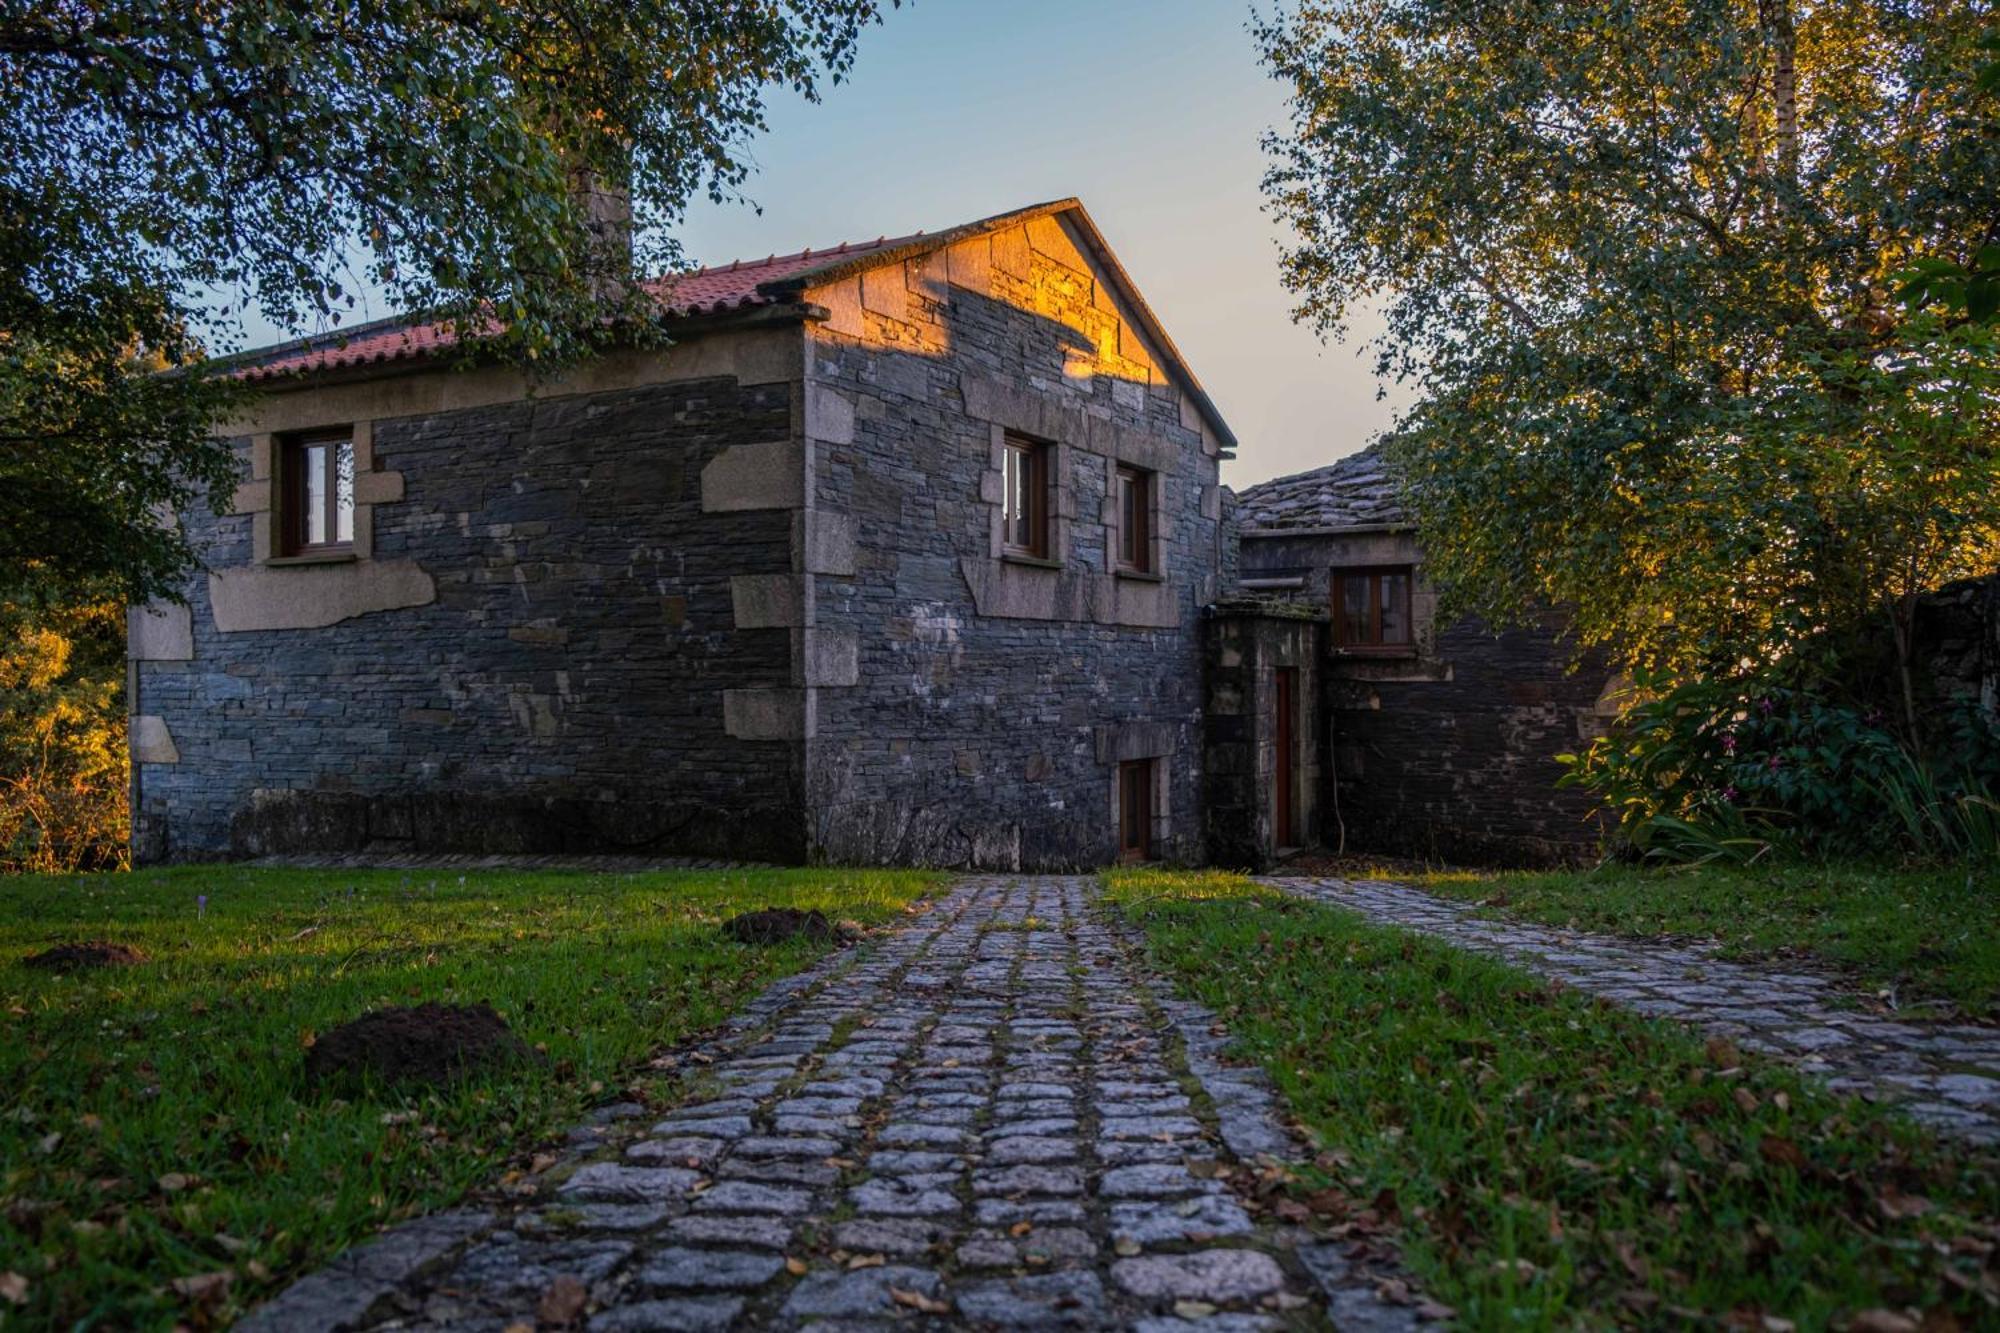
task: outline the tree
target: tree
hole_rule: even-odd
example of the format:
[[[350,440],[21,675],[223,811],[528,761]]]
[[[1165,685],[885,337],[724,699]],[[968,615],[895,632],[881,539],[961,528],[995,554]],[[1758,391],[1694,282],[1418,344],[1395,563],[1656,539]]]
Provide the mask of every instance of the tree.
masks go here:
[[[54,872],[119,867],[126,862],[128,764],[125,746],[123,608],[114,602],[41,612],[0,601],[0,869]]]
[[[762,126],[765,89],[785,85],[808,97],[849,70],[861,28],[879,17],[880,0],[409,0],[189,4],[175,0],[0,0],[0,595],[47,599],[173,595],[193,557],[165,516],[232,478],[230,460],[208,432],[241,393],[208,356],[249,302],[293,329],[337,329],[365,285],[383,290],[399,308],[451,327],[475,354],[553,368],[648,328],[652,300],[633,275],[670,268],[680,257],[668,229],[696,193],[734,197],[747,176],[746,134]]]
[[[1547,603],[1569,607],[1580,643],[1606,645],[1632,665],[1694,671],[1773,659],[1853,616],[1886,614],[1904,640],[1916,590],[2000,565],[2000,372],[1992,331],[1894,305],[1894,276],[1925,256],[1969,260],[2000,238],[2000,143],[1973,102],[1987,7],[1961,0],[1915,7],[1883,0],[1517,0],[1341,0],[1307,4],[1256,27],[1266,62],[1294,91],[1291,126],[1270,140],[1269,197],[1298,234],[1284,261],[1301,317],[1337,334],[1357,301],[1378,300],[1387,314],[1381,368],[1417,381],[1421,399],[1390,437],[1447,607],[1510,622]]]

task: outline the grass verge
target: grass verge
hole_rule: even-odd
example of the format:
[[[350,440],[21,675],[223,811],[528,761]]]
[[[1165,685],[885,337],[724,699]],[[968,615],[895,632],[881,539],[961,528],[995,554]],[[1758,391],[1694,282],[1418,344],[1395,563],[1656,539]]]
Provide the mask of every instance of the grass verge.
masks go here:
[[[1837,863],[1743,868],[1707,866],[1665,870],[1611,865],[1583,872],[1429,875],[1412,880],[1441,895],[1491,903],[1512,915],[1547,924],[1637,936],[1697,936],[1716,940],[1731,957],[1801,953],[1839,966],[1916,1016],[1955,1009],[1979,1017],[2000,1017],[2000,883],[1991,872],[1968,869],[1901,870]]]
[[[0,1174],[0,1296],[13,1304],[7,1328],[140,1328],[219,1324],[382,1224],[448,1203],[639,1075],[649,1053],[716,1024],[772,980],[810,965],[827,947],[801,940],[757,949],[728,943],[713,928],[724,916],[768,905],[814,908],[866,922],[891,918],[936,881],[923,873],[858,871],[665,872],[636,875],[311,871],[194,867],[112,876],[15,878],[0,882]],[[378,1087],[337,1099],[306,1089],[302,1053],[317,1034],[378,1005],[489,1001],[549,1063],[493,1072],[430,1094]],[[61,977],[27,969],[18,959],[53,944],[100,938],[138,946],[150,961]]]
[[[1225,1019],[1242,1053],[1259,1061],[1325,1149],[1299,1190],[1342,1233],[1364,1238],[1372,1227],[1400,1231],[1406,1261],[1432,1294],[1457,1308],[1462,1327],[1492,1329],[1700,1325],[1757,1328],[1949,1329],[1990,1324],[1999,1309],[2000,1160],[1939,1144],[1899,1115],[1833,1096],[1785,1068],[1584,998],[1505,965],[1222,875],[1108,874],[1110,901],[1143,931],[1153,963]]]

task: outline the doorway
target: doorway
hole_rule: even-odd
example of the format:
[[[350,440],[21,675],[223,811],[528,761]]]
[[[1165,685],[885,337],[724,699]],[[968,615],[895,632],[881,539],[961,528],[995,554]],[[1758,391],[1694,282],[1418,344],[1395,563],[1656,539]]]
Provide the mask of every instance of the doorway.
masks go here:
[[[1296,846],[1294,776],[1296,765],[1297,667],[1274,668],[1275,738],[1275,757],[1273,829],[1275,849],[1288,849]]]
[[[1127,863],[1152,860],[1153,787],[1155,759],[1120,762],[1118,770],[1119,860]]]

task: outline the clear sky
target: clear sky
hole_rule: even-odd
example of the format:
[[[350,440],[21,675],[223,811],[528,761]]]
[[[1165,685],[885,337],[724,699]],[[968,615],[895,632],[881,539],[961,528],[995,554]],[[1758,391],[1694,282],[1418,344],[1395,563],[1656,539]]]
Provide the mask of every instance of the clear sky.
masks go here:
[[[1293,323],[1276,267],[1281,225],[1263,211],[1261,134],[1284,120],[1284,90],[1263,73],[1247,28],[1249,6],[1236,0],[915,0],[865,35],[853,76],[813,107],[787,94],[774,99],[769,132],[753,148],[760,170],[746,191],[763,209],[697,207],[681,235],[690,257],[707,263],[950,225],[1068,194],[1081,198],[1238,436],[1241,445],[1224,478],[1236,486],[1321,465],[1363,446],[1404,397],[1378,401],[1371,354],[1361,345],[1373,326],[1358,320],[1346,346],[1323,346],[1312,332]]]

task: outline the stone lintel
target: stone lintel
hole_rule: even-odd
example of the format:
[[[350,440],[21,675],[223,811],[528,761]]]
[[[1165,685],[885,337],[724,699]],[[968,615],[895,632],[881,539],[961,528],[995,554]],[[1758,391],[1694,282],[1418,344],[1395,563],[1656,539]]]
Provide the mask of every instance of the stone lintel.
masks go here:
[[[1170,756],[1177,752],[1180,727],[1175,723],[1152,721],[1136,721],[1098,725],[1093,729],[1098,763],[1110,763]]]

